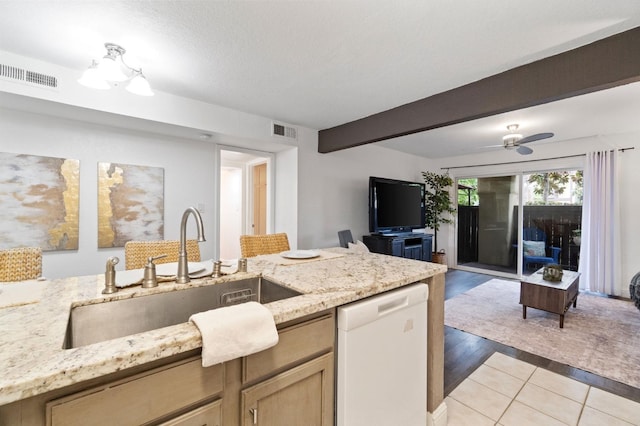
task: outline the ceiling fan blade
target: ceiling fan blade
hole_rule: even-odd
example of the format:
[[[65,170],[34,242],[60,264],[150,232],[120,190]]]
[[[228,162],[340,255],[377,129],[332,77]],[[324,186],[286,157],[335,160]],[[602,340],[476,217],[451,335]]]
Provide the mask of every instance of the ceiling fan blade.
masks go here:
[[[523,138],[518,141],[518,145],[521,145],[527,143],[552,137],[554,136],[554,133],[540,133],[532,135]]]
[[[523,155],[528,155],[534,152],[533,151],[531,148],[524,146],[519,146],[516,151],[520,154]]]
[[[484,146],[481,148],[491,148],[504,147],[504,144],[495,144],[497,145],[492,145]]]

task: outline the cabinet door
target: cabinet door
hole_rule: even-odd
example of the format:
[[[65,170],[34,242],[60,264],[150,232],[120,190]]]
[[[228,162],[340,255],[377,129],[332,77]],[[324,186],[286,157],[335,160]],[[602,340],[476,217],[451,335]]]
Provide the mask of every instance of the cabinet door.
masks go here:
[[[298,425],[313,426],[328,426],[333,424],[333,358],[334,354],[331,352],[242,391],[242,397],[241,426],[248,426],[256,425],[265,426]]]
[[[222,426],[221,413],[221,406],[222,400],[218,400],[201,407],[200,407],[171,420],[160,424],[159,426]]]
[[[420,260],[422,259],[422,247],[420,246],[407,246],[409,247],[405,247],[404,253],[404,257],[407,258],[411,259]]]

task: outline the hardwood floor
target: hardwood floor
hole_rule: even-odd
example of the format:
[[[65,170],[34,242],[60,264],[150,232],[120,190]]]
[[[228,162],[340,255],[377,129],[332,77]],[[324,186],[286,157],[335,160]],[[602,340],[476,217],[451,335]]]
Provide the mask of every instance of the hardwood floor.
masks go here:
[[[636,388],[563,364],[480,337],[449,327],[445,326],[445,359],[444,390],[445,396],[455,389],[459,384],[495,352],[499,352],[582,382],[635,401],[640,403],[640,388]],[[451,269],[446,273],[445,284],[445,299],[452,298],[494,278],[493,276]]]

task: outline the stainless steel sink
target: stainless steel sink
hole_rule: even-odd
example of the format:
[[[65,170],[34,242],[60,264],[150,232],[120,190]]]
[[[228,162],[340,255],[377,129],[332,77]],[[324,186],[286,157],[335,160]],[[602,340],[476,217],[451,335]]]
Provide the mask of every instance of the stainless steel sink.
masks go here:
[[[251,301],[267,303],[300,295],[301,293],[262,278],[258,277],[163,293],[90,305],[78,306],[71,309],[63,346],[64,349],[73,348],[186,322],[192,314],[230,305]]]

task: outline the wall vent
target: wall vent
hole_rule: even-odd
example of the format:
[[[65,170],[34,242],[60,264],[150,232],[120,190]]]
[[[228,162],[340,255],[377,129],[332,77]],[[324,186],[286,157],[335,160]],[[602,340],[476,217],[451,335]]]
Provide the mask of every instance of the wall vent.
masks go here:
[[[41,87],[54,88],[58,88],[58,82],[56,77],[12,66],[0,64],[0,77],[9,80],[22,82]]]
[[[297,128],[274,122],[272,122],[272,136],[279,136],[288,138],[293,139],[297,139]]]

